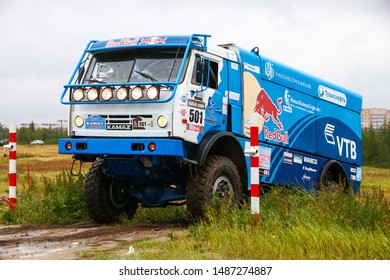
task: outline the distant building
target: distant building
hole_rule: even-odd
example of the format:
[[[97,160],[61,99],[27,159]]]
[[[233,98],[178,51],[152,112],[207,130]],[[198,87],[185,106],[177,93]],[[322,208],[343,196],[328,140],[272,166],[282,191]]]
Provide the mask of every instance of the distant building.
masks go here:
[[[384,124],[389,123],[390,123],[390,110],[383,108],[369,108],[365,109],[362,109],[361,120],[361,124],[363,129],[372,127],[370,128],[378,129],[384,126]]]

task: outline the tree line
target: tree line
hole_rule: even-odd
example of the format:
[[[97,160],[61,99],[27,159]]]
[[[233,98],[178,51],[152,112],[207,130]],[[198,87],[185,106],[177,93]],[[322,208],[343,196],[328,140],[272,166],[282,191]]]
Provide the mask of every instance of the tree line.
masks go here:
[[[390,168],[390,122],[380,129],[374,129],[370,128],[364,129],[362,133],[363,151],[363,165],[384,168]],[[28,144],[32,141],[37,139],[42,140],[47,144],[57,144],[59,138],[66,137],[66,132],[55,129],[36,129],[35,125],[32,121],[28,127],[24,128],[19,128],[17,131],[17,140],[18,144]],[[0,140],[4,139],[8,139],[8,129],[0,123]]]
[[[46,144],[57,144],[59,138],[66,137],[67,133],[59,129],[37,128],[33,121],[31,122],[28,127],[17,128],[17,143],[22,145],[27,144],[35,140],[42,140]],[[9,130],[4,125],[0,123],[0,140],[8,140],[9,136]]]
[[[362,134],[363,150],[363,165],[367,165],[375,167],[386,168],[390,168],[390,123],[388,123],[380,129],[374,129],[372,128],[364,129]]]

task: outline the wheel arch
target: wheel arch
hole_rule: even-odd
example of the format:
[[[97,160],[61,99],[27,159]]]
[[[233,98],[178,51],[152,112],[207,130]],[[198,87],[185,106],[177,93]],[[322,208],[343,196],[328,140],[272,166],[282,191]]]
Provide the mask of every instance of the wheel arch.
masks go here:
[[[325,180],[328,170],[334,180],[335,178],[335,182],[340,183],[340,178],[345,178],[345,184],[346,189],[349,185],[349,181],[345,170],[341,163],[336,160],[328,160],[322,167],[318,177],[317,184],[323,184]]]
[[[197,162],[199,166],[203,166],[205,162],[208,155],[219,155],[228,157],[236,166],[238,170],[240,175],[243,188],[248,185],[247,172],[245,157],[243,150],[236,136],[230,132],[222,131],[210,131],[203,137],[201,142],[194,149],[189,152],[188,158]]]

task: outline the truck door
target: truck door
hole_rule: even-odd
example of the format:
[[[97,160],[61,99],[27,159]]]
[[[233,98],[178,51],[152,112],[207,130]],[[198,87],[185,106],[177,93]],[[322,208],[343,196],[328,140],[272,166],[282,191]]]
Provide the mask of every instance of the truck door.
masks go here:
[[[194,68],[189,72],[191,79],[187,78],[188,83],[187,87],[186,102],[186,107],[183,112],[186,114],[185,139],[190,142],[199,143],[205,133],[210,130],[226,130],[227,124],[228,99],[227,84],[227,73],[223,66],[223,59],[214,55],[197,51],[192,54],[192,58],[193,64],[189,64]]]
[[[229,101],[228,99],[229,113],[229,125],[230,131],[237,135],[243,135],[243,124],[242,109],[243,97],[241,93],[242,89],[241,74],[241,66],[239,63],[232,61],[227,61],[228,67],[227,66],[228,78],[228,82],[229,84],[228,93]]]

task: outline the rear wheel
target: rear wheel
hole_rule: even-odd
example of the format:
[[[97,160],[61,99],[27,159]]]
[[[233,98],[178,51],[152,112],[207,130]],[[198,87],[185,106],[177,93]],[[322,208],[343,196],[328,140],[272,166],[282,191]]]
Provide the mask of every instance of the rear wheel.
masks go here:
[[[119,221],[121,212],[125,212],[130,219],[135,213],[139,203],[137,201],[126,196],[126,189],[123,182],[109,178],[103,173],[104,161],[99,159],[93,163],[86,177],[85,184],[85,198],[89,214],[93,220],[99,223],[109,223]]]
[[[318,181],[317,190],[323,191],[322,190],[326,191],[335,192],[335,191],[348,192],[349,188],[348,182],[345,171],[341,165],[337,161],[331,160],[324,165],[322,169]]]
[[[198,169],[198,179],[194,180],[190,177],[188,178],[186,188],[187,208],[192,217],[196,219],[204,217],[205,206],[210,203],[216,198],[222,201],[231,201],[236,204],[240,201],[242,190],[242,186],[238,170],[234,163],[227,157],[215,155],[211,155],[207,159],[204,165]]]

